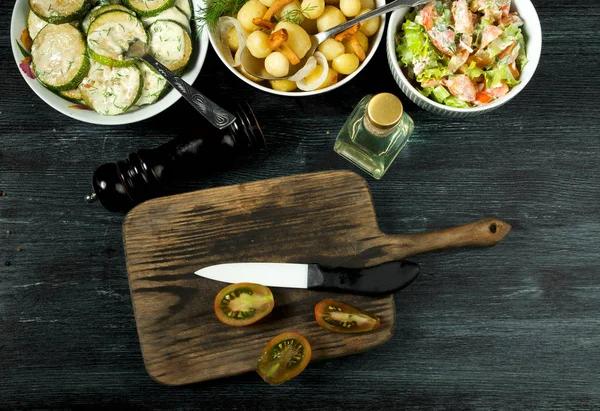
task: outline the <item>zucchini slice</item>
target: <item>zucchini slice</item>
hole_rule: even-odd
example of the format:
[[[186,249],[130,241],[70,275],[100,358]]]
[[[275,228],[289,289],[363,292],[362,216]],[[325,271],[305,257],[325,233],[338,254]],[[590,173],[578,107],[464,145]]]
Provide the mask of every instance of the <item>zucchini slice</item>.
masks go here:
[[[174,6],[174,0],[123,0],[124,4],[135,12],[140,16],[145,17],[149,17],[154,16],[167,9]]]
[[[193,16],[193,9],[192,5],[191,0],[175,0],[174,6],[176,7],[185,14],[188,20],[191,20]]]
[[[37,15],[30,10],[27,22],[27,26],[31,39],[35,39],[40,30],[50,23],[44,20],[40,19]]]
[[[132,15],[135,15],[135,13],[124,6],[117,4],[109,4],[107,5],[101,5],[94,8],[87,14],[83,20],[82,25],[83,32],[87,33],[92,22],[98,17],[102,14],[107,13],[105,12],[117,10],[126,12]]]
[[[164,78],[149,65],[142,61],[135,63],[142,73],[143,85],[141,96],[135,104],[139,106],[152,104],[158,100],[165,92],[168,88],[169,84]]]
[[[124,67],[114,67],[103,65],[93,60],[89,73],[83,80],[79,86],[84,102],[101,115],[117,115],[124,112],[136,103],[142,92],[142,78],[140,70],[136,66]]]
[[[81,32],[69,24],[55,25],[50,23],[40,31],[33,42],[31,53],[35,74],[38,80],[47,87],[56,91],[75,89],[89,70],[89,59],[86,53],[86,46]]]
[[[63,97],[71,101],[75,102],[79,102],[82,100],[82,96],[81,91],[77,88],[70,90],[60,91],[59,94]]]
[[[134,60],[127,60],[123,57],[123,53],[128,50],[131,43],[138,39],[144,42],[148,41],[146,32],[141,21],[127,12],[115,10],[104,13],[97,17],[90,25],[87,36],[87,42],[90,56],[99,63],[106,65],[123,67],[135,65]]]
[[[173,21],[179,24],[186,29],[189,34],[191,34],[191,28],[189,20],[184,13],[174,6],[168,9],[155,16],[151,17],[142,18],[143,25],[147,27],[151,25],[155,22],[161,20],[165,21],[168,20]]]
[[[190,36],[186,30],[176,22],[159,20],[151,25],[148,29],[149,35],[148,46],[149,44],[149,53],[165,66],[172,71],[176,71],[186,67],[190,59],[192,52],[192,44]]]
[[[30,9],[40,18],[52,24],[61,24],[77,20],[83,17],[90,7],[91,5],[91,0],[29,0]]]

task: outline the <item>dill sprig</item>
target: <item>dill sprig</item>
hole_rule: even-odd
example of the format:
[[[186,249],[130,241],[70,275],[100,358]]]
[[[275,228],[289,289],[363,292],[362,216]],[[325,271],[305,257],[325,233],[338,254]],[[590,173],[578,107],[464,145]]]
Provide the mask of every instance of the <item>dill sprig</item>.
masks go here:
[[[281,15],[281,17],[277,20],[293,23],[298,25],[302,24],[303,20],[305,14],[317,8],[311,4],[306,7],[300,10],[299,9],[295,9],[287,11]]]
[[[234,17],[241,8],[248,0],[213,0],[203,7],[199,7],[195,19],[198,28],[198,32],[201,33],[204,27],[206,26],[213,32],[216,28],[220,17],[225,16],[230,16]]]

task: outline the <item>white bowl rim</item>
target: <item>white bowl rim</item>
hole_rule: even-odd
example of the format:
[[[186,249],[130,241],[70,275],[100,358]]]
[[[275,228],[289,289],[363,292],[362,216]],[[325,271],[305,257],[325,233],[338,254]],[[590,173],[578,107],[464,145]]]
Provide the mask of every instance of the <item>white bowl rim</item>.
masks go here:
[[[209,34],[210,43],[213,49],[223,64],[235,75],[243,81],[260,90],[277,95],[291,97],[299,97],[316,95],[328,92],[336,89],[344,85],[353,79],[370,62],[377,50],[382,40],[386,22],[386,16],[383,14],[374,44],[372,45],[371,50],[364,61],[360,65],[356,71],[347,76],[342,80],[329,87],[323,89],[311,91],[294,91],[288,92],[278,91],[255,82],[247,78],[237,70],[229,65],[223,57],[218,47],[215,46],[213,37],[214,33]],[[385,0],[375,0],[376,5],[382,3],[380,6],[385,4]],[[207,29],[204,31],[211,31]]]
[[[121,125],[130,124],[148,119],[162,112],[170,107],[181,98],[181,94],[173,88],[157,102],[126,113],[114,116],[104,116],[92,110],[79,110],[66,106],[75,104],[56,95],[36,80],[28,77],[21,69],[19,65],[23,59],[22,54],[17,42],[21,35],[21,31],[26,27],[26,20],[22,21],[18,18],[19,10],[27,0],[16,0],[11,17],[10,39],[17,70],[20,72],[25,81],[35,94],[50,107],[71,118],[88,123],[102,125]],[[206,33],[200,33],[195,43],[197,49],[194,63],[182,77],[185,81],[191,84],[196,80],[204,64],[209,42]],[[196,8],[204,4],[204,0],[192,0],[192,5]],[[67,103],[61,106],[58,101]]]
[[[524,3],[531,7],[532,17],[527,19],[525,24],[533,29],[540,34],[539,37],[540,45],[538,51],[531,54],[527,52],[528,63],[533,69],[530,76],[524,79],[505,96],[485,105],[475,107],[463,108],[456,108],[439,103],[421,94],[406,77],[399,65],[397,58],[391,59],[395,69],[406,86],[410,88],[418,97],[422,101],[435,107],[449,112],[460,113],[472,113],[490,111],[506,103],[515,97],[529,82],[533,77],[534,73],[538,66],[541,55],[542,45],[541,24],[534,6],[530,0],[513,0],[511,3],[511,9],[515,8],[517,3]],[[390,15],[386,40],[387,54],[391,53],[396,54],[395,37],[396,31],[391,27],[397,19],[398,24],[402,22],[405,16],[411,9],[408,8],[396,10]],[[528,31],[523,34],[527,35]]]

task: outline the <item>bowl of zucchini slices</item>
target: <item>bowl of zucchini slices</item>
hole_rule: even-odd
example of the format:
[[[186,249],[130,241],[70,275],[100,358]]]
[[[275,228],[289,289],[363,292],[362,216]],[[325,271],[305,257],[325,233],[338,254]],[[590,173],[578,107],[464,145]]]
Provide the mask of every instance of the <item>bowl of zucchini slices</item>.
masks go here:
[[[204,0],[16,0],[11,25],[11,32],[14,57],[26,82],[39,97],[56,110],[68,116],[89,123],[109,125],[127,124],[150,118],[174,104],[181,96],[153,68],[143,61],[124,59],[123,54],[136,39],[146,42],[151,55],[190,84],[196,80],[205,58],[208,42],[207,35],[195,31],[194,11],[202,8]]]

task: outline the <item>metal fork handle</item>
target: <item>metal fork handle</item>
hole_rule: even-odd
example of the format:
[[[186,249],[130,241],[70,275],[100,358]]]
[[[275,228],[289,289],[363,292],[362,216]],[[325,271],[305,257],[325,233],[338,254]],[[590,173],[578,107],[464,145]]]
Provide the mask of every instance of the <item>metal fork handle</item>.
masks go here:
[[[236,117],[210,100],[159,62],[153,57],[148,54],[140,57],[157,70],[204,118],[205,118],[214,126],[219,129],[223,129],[235,122]]]
[[[396,0],[390,3],[366,13],[344,23],[322,32],[315,35],[319,44],[335,35],[348,29],[358,23],[363,22],[372,18],[377,17],[399,8],[406,7],[415,7],[422,4],[428,3],[430,0]]]

